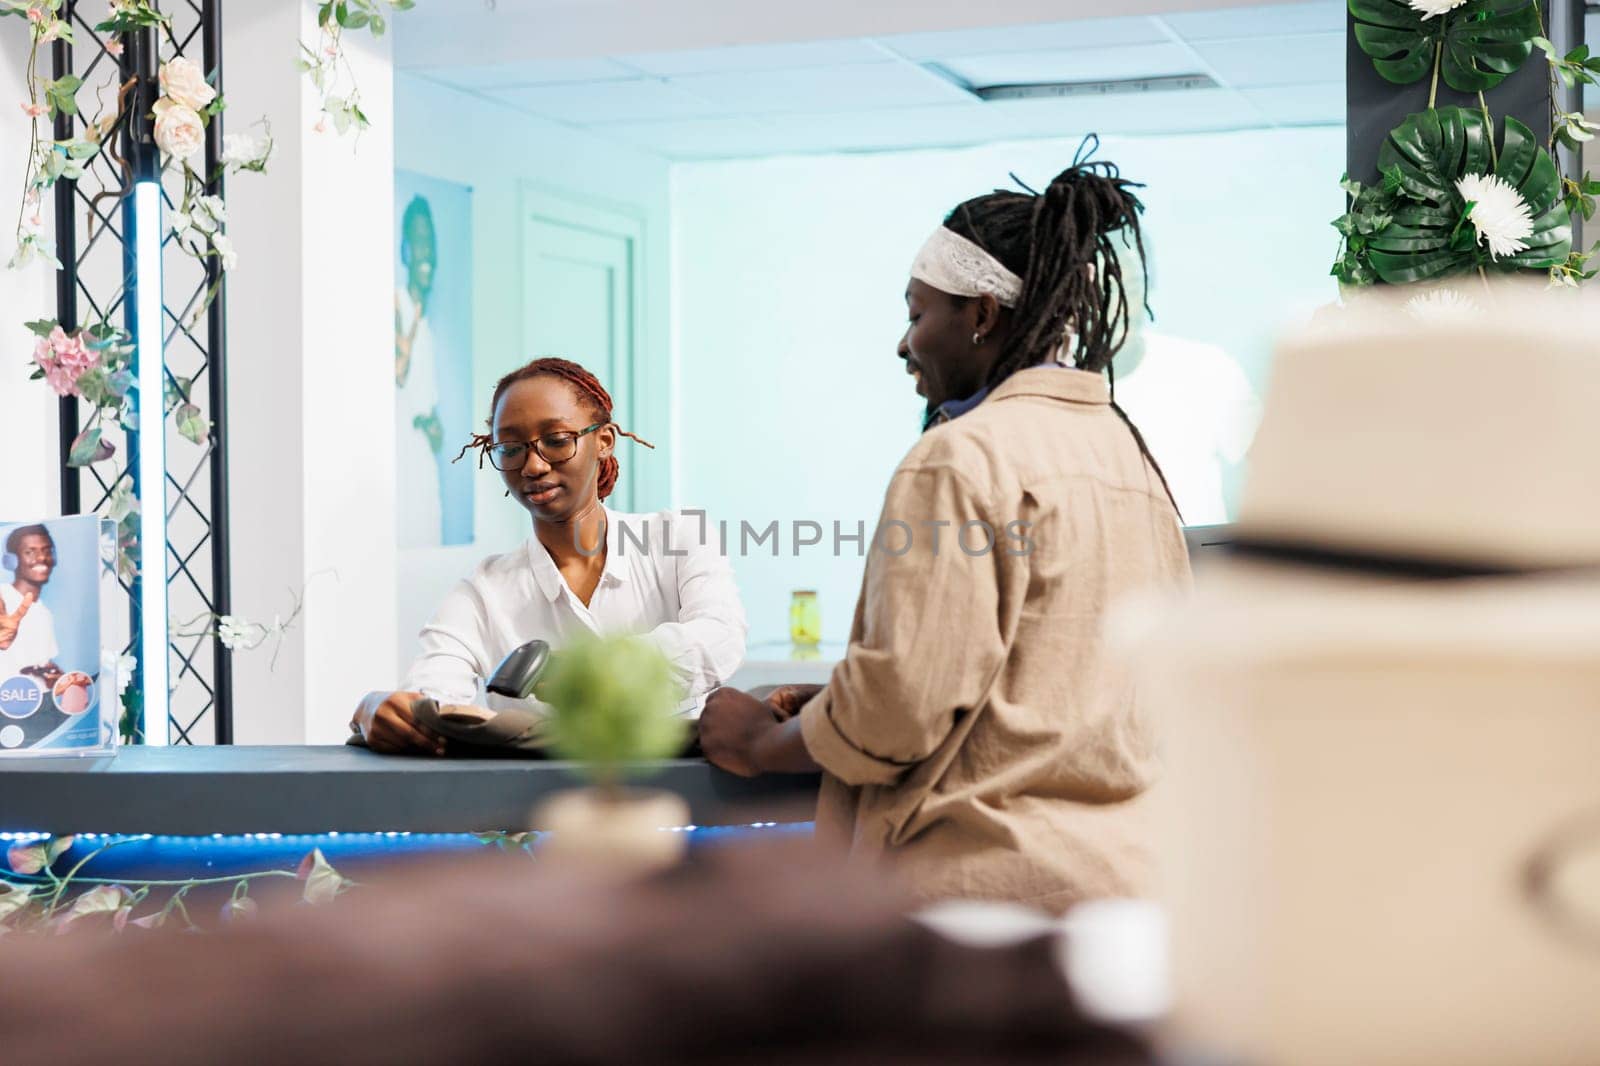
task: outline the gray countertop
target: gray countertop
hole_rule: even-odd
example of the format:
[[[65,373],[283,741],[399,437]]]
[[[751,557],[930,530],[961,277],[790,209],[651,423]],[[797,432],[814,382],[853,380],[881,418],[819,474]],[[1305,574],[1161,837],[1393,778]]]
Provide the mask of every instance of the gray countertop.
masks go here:
[[[571,764],[552,761],[385,756],[349,746],[130,747],[103,758],[36,758],[0,761],[0,831],[80,832],[188,835],[255,833],[388,832],[451,832],[535,828],[528,819],[535,804],[549,793],[581,784]],[[695,825],[725,825],[808,820],[813,814],[817,777],[804,775],[743,779],[714,768],[699,758],[640,764],[639,785],[674,792],[687,799]]]

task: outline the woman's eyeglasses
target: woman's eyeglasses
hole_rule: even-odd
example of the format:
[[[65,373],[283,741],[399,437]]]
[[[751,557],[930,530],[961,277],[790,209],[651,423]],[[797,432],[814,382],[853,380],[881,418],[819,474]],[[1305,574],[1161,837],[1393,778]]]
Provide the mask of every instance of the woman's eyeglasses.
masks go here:
[[[507,441],[492,443],[486,449],[490,461],[497,470],[513,472],[520,470],[526,463],[529,447],[533,448],[547,464],[556,465],[571,460],[576,453],[580,438],[610,423],[597,422],[579,431],[558,432],[544,435],[531,442]]]

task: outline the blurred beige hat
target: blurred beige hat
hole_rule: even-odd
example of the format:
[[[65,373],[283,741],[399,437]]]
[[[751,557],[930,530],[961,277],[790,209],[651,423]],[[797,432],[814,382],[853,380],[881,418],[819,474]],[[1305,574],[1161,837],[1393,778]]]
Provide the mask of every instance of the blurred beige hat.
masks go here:
[[[1283,341],[1274,362],[1264,415],[1252,449],[1237,531],[1241,539],[1283,549],[1434,563],[1488,571],[1600,565],[1600,316],[1570,293],[1550,295],[1512,286],[1485,295],[1475,284],[1418,295],[1374,296]]]
[[[1600,665],[1600,328],[1570,305],[1548,315],[1425,322],[1406,312],[1322,325],[1283,344],[1252,455],[1236,554],[1199,571],[1192,600],[1130,606],[1112,633],[1139,663],[1142,694],[1158,720],[1167,772],[1158,788],[1166,896],[1174,936],[1175,1032],[1190,1050],[1252,1061],[1309,1064],[1600,1062]]]

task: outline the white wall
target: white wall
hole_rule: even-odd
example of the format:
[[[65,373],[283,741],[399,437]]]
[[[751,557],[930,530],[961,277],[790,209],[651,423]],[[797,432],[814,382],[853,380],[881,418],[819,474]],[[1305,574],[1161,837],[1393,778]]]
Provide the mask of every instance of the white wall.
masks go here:
[[[350,711],[362,692],[389,684],[394,675],[394,536],[392,216],[393,99],[388,41],[353,33],[344,38],[373,127],[356,140],[313,132],[319,101],[292,61],[297,39],[315,40],[312,5],[299,3],[231,6],[224,23],[229,124],[245,125],[267,112],[277,149],[266,176],[244,174],[229,180],[230,230],[241,261],[228,282],[232,601],[236,613],[264,623],[289,610],[292,596],[305,588],[305,613],[288,633],[273,667],[271,646],[235,655],[235,732],[240,743],[329,743],[344,739]]]
[[[487,419],[493,386],[500,376],[538,354],[525,343],[522,277],[524,197],[530,194],[553,194],[637,219],[642,224],[638,283],[642,287],[643,314],[637,325],[635,391],[639,404],[630,429],[659,444],[668,438],[671,414],[669,267],[669,174],[667,161],[403,72],[395,77],[395,167],[471,186],[473,218],[473,423]],[[469,547],[405,551],[399,559],[397,650],[401,671],[415,652],[417,632],[447,590],[483,556],[509,548],[530,535],[529,517],[514,501],[505,499],[498,473],[487,467],[476,475],[475,520],[477,543]],[[636,507],[647,510],[666,506],[673,497],[667,449],[648,452],[625,443],[618,456],[635,475]],[[452,454],[460,442],[447,442]]]
[[[17,202],[28,157],[28,125],[14,103],[26,98],[27,35],[20,22],[7,21],[0,31],[0,100],[5,103],[4,121],[0,123],[0,254],[0,443],[8,460],[0,464],[0,520],[52,515],[60,512],[56,397],[43,382],[29,381],[33,337],[22,323],[42,317],[55,317],[55,272],[46,266],[33,266],[19,272],[3,269],[13,252]],[[44,201],[47,223],[51,216],[53,198]]]
[[[755,641],[786,638],[788,595],[793,588],[819,588],[828,640],[845,638],[863,565],[851,544],[837,560],[831,552],[831,520],[874,525],[886,479],[919,432],[921,403],[894,352],[905,325],[903,294],[910,258],[955,203],[1007,183],[1010,170],[1038,189],[1071,160],[1076,138],[965,149],[687,164],[673,168],[675,341],[680,379],[674,459],[680,470],[679,497],[759,527],[776,518],[786,528],[781,557],[734,558]],[[1342,128],[1106,139],[1098,156],[1119,162],[1125,177],[1141,182],[1155,271],[1151,300],[1162,332],[1220,345],[1261,382],[1272,335],[1284,318],[1335,296],[1328,270],[1338,239],[1328,222],[1341,211]],[[830,542],[794,557],[787,531],[791,521],[823,521]]]

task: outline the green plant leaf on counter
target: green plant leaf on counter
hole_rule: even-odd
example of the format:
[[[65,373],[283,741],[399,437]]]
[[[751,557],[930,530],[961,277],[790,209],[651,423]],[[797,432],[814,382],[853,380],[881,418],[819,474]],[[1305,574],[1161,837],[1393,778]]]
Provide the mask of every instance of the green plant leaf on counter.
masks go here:
[[[549,725],[553,749],[564,758],[580,762],[597,784],[615,784],[629,764],[668,757],[681,750],[687,725],[675,712],[684,692],[667,658],[656,646],[637,636],[579,639],[554,652],[536,690],[537,698],[551,707]]]

